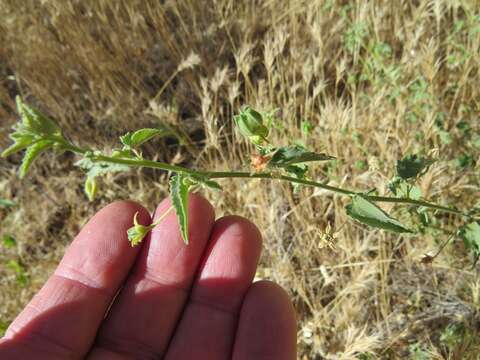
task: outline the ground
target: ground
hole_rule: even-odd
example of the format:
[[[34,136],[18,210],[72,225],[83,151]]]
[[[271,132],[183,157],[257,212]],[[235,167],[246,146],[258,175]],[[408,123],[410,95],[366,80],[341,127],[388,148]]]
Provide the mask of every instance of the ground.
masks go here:
[[[284,145],[293,140],[336,157],[336,161],[312,167],[309,177],[337,186],[389,195],[388,182],[394,176],[396,160],[416,152],[437,160],[417,183],[423,198],[467,211],[479,206],[480,102],[480,9],[476,0],[388,1],[252,1],[212,0],[207,7],[203,1],[33,1],[0,0],[0,148],[7,147],[9,129],[17,120],[14,99],[17,94],[57,120],[71,141],[106,151],[118,145],[118,137],[131,129],[169,125],[179,136],[153,141],[144,148],[145,157],[201,169],[249,171],[249,156],[256,150],[234,129],[232,117],[245,104],[265,112],[277,109],[273,142]],[[222,180],[224,193],[204,192],[221,214],[235,213],[255,221],[264,235],[264,251],[257,277],[276,281],[289,292],[297,310],[299,359],[475,359],[480,349],[478,312],[480,305],[480,279],[470,253],[456,235],[431,264],[421,263],[422,255],[434,252],[463,221],[459,216],[431,212],[429,226],[420,233],[403,235],[370,229],[349,219],[344,209],[350,198],[305,187],[296,192],[280,181]],[[14,201],[15,205],[0,207],[0,264],[0,324],[4,329],[48,277],[73,236],[92,214],[113,199],[132,198],[152,209],[167,193],[167,173],[146,170],[109,174],[102,179],[98,198],[89,203],[83,191],[83,175],[71,154],[43,154],[22,182],[17,173],[20,155],[0,160],[0,198]],[[417,223],[412,209],[381,204],[409,225]]]

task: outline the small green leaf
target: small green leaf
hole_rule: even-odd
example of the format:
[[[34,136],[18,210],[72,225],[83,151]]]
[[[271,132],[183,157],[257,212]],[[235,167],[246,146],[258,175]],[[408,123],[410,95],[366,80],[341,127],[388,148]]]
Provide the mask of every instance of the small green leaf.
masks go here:
[[[112,152],[111,157],[115,158],[126,159],[131,159],[135,158],[135,156],[131,150],[132,149],[124,149],[118,150],[120,149],[114,149]]]
[[[447,145],[452,143],[452,138],[451,134],[447,131],[441,130],[439,130],[438,133],[441,143]]]
[[[480,135],[476,136],[473,140],[473,143],[474,147],[478,148],[479,150],[480,148]]]
[[[6,263],[6,267],[10,269],[15,272],[16,276],[16,280],[19,284],[23,286],[27,283],[28,279],[28,275],[23,265],[17,261],[15,260],[10,260]]]
[[[457,166],[463,169],[463,168],[472,167],[475,165],[475,159],[473,155],[471,155],[473,154],[463,153],[459,156],[458,156],[456,160]]]
[[[131,133],[130,132],[120,137],[120,139],[123,145],[128,148],[134,148],[139,146],[155,137],[171,135],[171,131],[165,128],[144,128]]]
[[[170,194],[173,206],[175,210],[184,242],[188,245],[189,241],[188,226],[188,195],[191,184],[186,176],[180,173],[173,176],[170,180]]]
[[[355,163],[355,167],[360,170],[366,170],[368,167],[368,165],[366,161],[364,160],[357,160]]]
[[[421,190],[418,186],[409,184],[408,182],[397,176],[396,176],[388,183],[388,187],[393,194],[397,197],[402,198],[407,198],[415,200],[419,200],[421,198],[422,194]]]
[[[11,248],[15,247],[17,243],[15,238],[11,235],[9,234],[7,234],[2,237],[2,242],[3,246],[7,248]]]
[[[16,205],[15,202],[12,201],[7,199],[0,199],[0,207],[6,207],[4,208],[11,207],[12,207]]]
[[[22,118],[22,126],[25,130],[34,134],[49,135],[60,135],[61,131],[56,122],[51,119],[47,116],[36,109],[25,104],[19,95],[16,98],[18,112],[19,112]]]
[[[17,131],[10,135],[10,137],[14,142],[14,143],[4,150],[1,155],[2,157],[6,157],[10,155],[11,154],[18,152],[26,148],[31,145],[36,141],[35,137],[31,134],[30,134]]]
[[[89,201],[93,201],[97,193],[98,189],[96,178],[94,177],[87,176],[84,187],[84,190],[89,200]]]
[[[465,225],[460,228],[459,234],[463,241],[466,249],[470,250],[474,256],[475,264],[480,256],[480,226],[479,222],[472,222]]]
[[[87,171],[87,177],[96,177],[103,174],[107,173],[118,172],[123,172],[131,170],[127,165],[110,163],[106,162],[96,161],[92,161],[89,157],[85,157],[75,163],[75,165]]]
[[[290,165],[284,168],[287,173],[293,177],[299,179],[305,179],[307,173],[309,169],[308,165],[304,163],[300,163],[298,164]],[[291,183],[291,185],[295,194],[298,193],[302,185],[298,183]]]
[[[273,155],[268,165],[272,167],[287,167],[291,165],[308,162],[321,161],[334,160],[335,158],[331,156],[321,153],[310,152],[303,147],[298,145],[292,145],[294,146],[281,147],[276,150]]]
[[[206,177],[198,175],[193,175],[188,178],[192,181],[192,185],[199,185],[205,188],[207,188],[218,191],[221,191],[222,189],[221,185],[217,182]]]
[[[465,134],[463,135],[469,135],[470,131],[471,131],[471,127],[469,123],[463,120],[462,120],[456,124],[456,128],[457,128]]]
[[[302,134],[304,137],[308,137],[312,132],[314,128],[314,126],[307,120],[303,120],[301,123],[301,130]]]
[[[234,116],[234,120],[242,135],[250,139],[253,143],[257,145],[261,145],[265,141],[267,136],[268,136],[269,130],[263,123],[263,118],[262,114],[251,108],[247,106],[241,110],[239,115]]]
[[[407,155],[401,160],[397,161],[396,168],[398,176],[399,176],[403,179],[415,178],[422,175],[427,171],[429,166],[435,162],[431,159],[426,158],[415,154],[411,155]]]
[[[361,223],[378,228],[393,231],[398,233],[413,232],[408,229],[397,220],[393,218],[380,208],[373,203],[369,201],[364,197],[360,195],[356,195],[352,197],[352,203],[346,206],[346,210],[348,215]]]
[[[95,197],[98,192],[98,186],[96,178],[101,175],[108,173],[121,172],[125,172],[131,170],[127,165],[93,161],[90,158],[86,157],[74,163],[75,165],[80,167],[85,170],[87,176],[84,187],[84,190],[89,200],[89,201],[93,201]]]
[[[33,162],[40,154],[53,145],[52,141],[46,140],[41,140],[28,147],[26,151],[19,170],[20,176],[22,179],[25,175]]]

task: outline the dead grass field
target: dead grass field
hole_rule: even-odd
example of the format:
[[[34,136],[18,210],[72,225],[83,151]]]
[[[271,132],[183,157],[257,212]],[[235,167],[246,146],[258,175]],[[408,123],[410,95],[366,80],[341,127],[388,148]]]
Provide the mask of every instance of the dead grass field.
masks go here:
[[[146,147],[145,155],[155,159],[205,169],[247,170],[250,145],[232,129],[232,116],[245,103],[262,110],[279,109],[279,127],[273,140],[280,144],[301,137],[300,122],[307,119],[314,127],[310,136],[302,139],[314,150],[326,152],[340,159],[331,166],[313,166],[312,177],[336,185],[388,194],[387,182],[394,175],[395,161],[407,153],[422,152],[438,159],[419,184],[425,198],[467,210],[479,205],[480,169],[480,5],[477,0],[385,1],[281,1],[185,0],[171,1],[43,0],[0,0],[0,147],[8,146],[8,131],[17,119],[13,98],[18,94],[56,119],[72,141],[107,150],[117,145],[118,136],[132,129],[166,123],[181,130],[191,145],[182,147],[173,139],[156,141]],[[298,311],[299,359],[477,359],[480,352],[480,278],[460,240],[450,243],[432,265],[420,264],[422,254],[436,249],[447,236],[436,228],[419,235],[401,236],[364,227],[348,219],[343,209],[349,199],[307,187],[294,195],[287,183],[231,180],[221,182],[227,190],[221,194],[206,193],[218,210],[218,214],[235,213],[255,221],[266,239],[258,277],[278,281],[291,295]],[[145,169],[105,176],[100,197],[90,204],[83,193],[83,173],[73,165],[74,156],[48,154],[38,160],[27,179],[20,182],[16,173],[20,156],[0,160],[0,198],[13,200],[17,206],[0,209],[0,236],[13,235],[18,245],[0,248],[0,325],[5,328],[47,278],[73,236],[93,213],[113,199],[131,198],[153,208],[167,193],[167,175]],[[437,214],[438,227],[453,228],[460,220],[452,215]],[[330,225],[334,232],[333,244],[325,244],[325,231]],[[397,214],[408,222],[407,212]]]

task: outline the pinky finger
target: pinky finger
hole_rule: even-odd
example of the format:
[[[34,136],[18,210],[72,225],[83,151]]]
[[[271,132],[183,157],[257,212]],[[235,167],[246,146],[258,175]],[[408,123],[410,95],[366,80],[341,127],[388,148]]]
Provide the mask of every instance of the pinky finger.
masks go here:
[[[241,311],[233,353],[233,360],[262,360],[266,359],[289,360],[296,360],[296,322],[294,309],[286,292],[279,286],[274,283],[267,281],[261,281],[253,284],[249,290],[244,300]]]

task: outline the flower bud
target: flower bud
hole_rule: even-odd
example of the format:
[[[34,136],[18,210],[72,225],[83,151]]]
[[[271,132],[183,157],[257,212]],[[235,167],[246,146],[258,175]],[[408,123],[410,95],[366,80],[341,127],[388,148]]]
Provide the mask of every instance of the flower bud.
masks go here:
[[[89,200],[89,201],[93,201],[96,195],[98,188],[96,180],[96,178],[94,177],[88,176],[85,182],[84,190]]]
[[[260,145],[264,141],[265,141],[269,131],[267,127],[263,123],[263,117],[260,113],[249,107],[245,107],[240,113],[239,115],[234,116],[234,120],[240,131],[242,135],[246,137],[256,145]]]

